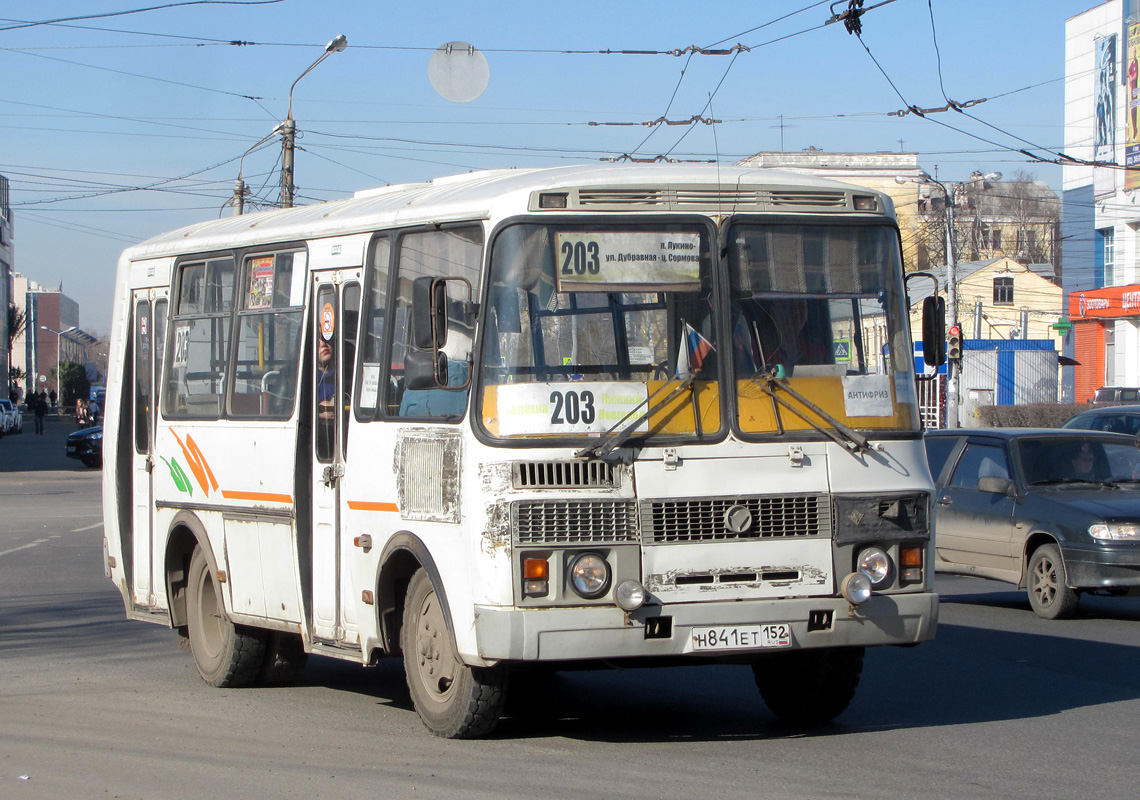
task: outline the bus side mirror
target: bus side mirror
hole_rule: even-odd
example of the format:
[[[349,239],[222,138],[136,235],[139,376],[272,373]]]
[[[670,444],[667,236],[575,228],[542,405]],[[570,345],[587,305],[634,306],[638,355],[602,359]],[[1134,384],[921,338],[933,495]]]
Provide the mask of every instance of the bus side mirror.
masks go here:
[[[428,276],[415,279],[413,283],[412,307],[413,346],[419,350],[434,351],[446,345],[447,330],[446,279]]]
[[[430,390],[442,388],[447,388],[448,374],[448,358],[446,354],[437,350],[426,350],[412,349],[406,353],[404,363],[404,390]]]
[[[945,301],[943,297],[934,295],[923,299],[922,328],[923,358],[926,365],[933,366],[939,366],[945,363],[946,357],[945,347],[946,343]]]

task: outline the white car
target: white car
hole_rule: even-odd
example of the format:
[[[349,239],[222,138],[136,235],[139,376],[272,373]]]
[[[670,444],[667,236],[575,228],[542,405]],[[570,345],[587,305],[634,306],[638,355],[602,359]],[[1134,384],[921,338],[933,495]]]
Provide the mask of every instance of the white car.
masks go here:
[[[14,403],[6,399],[0,400],[0,433],[5,434],[22,432],[22,413]]]

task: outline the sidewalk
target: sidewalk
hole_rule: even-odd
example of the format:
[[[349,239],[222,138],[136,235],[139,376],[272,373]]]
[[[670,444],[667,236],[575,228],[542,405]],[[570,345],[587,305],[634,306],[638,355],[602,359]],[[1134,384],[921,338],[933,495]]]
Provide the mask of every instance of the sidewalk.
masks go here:
[[[0,473],[58,470],[94,473],[98,471],[84,466],[79,460],[67,458],[65,452],[67,436],[78,429],[73,418],[50,413],[45,417],[44,434],[40,436],[35,435],[35,422],[34,415],[25,414],[23,420],[23,433],[9,434],[0,439]]]

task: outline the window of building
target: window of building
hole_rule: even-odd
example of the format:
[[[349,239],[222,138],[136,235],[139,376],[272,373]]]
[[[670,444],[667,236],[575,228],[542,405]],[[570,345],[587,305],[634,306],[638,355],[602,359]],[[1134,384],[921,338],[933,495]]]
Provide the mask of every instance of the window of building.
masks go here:
[[[1115,285],[1115,228],[1097,229],[1097,244],[1095,256],[1094,283],[1096,288]]]
[[[993,303],[996,305],[1012,305],[1014,302],[1014,281],[1012,277],[995,277],[993,281]]]

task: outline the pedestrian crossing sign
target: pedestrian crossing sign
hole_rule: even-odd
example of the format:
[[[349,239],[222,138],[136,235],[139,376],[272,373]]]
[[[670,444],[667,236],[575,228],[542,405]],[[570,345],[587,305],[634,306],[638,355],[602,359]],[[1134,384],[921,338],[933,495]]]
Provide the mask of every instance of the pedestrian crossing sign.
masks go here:
[[[843,363],[851,361],[851,339],[836,339],[833,344],[833,349],[834,359],[836,363]]]

